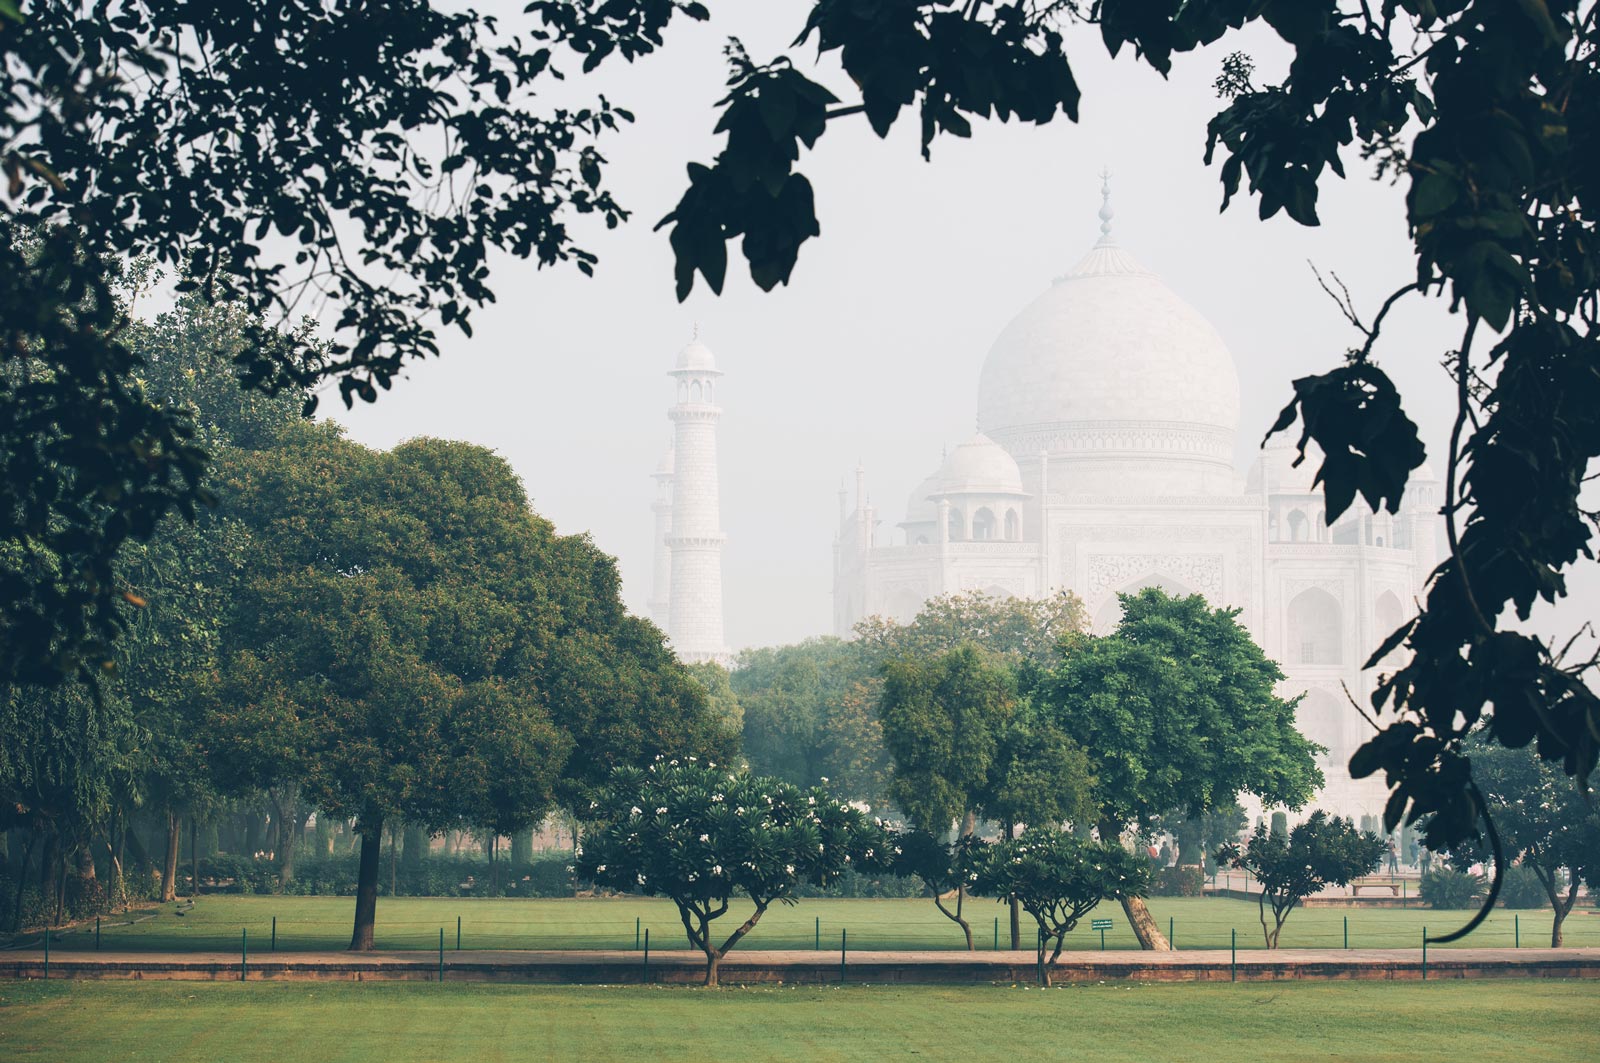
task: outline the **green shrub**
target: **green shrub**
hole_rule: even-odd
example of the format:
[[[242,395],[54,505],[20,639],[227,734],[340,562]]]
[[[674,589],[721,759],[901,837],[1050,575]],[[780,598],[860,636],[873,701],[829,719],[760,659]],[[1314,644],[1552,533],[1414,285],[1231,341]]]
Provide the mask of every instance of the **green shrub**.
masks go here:
[[[1198,897],[1203,895],[1205,877],[1201,867],[1191,865],[1163,867],[1157,870],[1152,880],[1151,895],[1159,897]]]
[[[1462,909],[1476,906],[1486,894],[1487,884],[1482,876],[1446,868],[1430,871],[1422,876],[1420,884],[1421,899],[1431,907],[1438,909]]]
[[[1550,902],[1543,885],[1532,868],[1521,866],[1507,866],[1498,904],[1510,909],[1535,909],[1547,906]]]

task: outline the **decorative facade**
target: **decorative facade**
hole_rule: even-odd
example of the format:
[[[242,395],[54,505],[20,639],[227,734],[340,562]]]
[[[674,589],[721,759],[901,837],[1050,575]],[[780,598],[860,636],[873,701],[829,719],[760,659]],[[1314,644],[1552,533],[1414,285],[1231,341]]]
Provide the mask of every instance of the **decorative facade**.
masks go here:
[[[1241,476],[1232,463],[1239,421],[1239,379],[1231,356],[1214,328],[1112,240],[1109,189],[1103,189],[1101,239],[1078,264],[1021,312],[1001,333],[984,363],[978,389],[979,433],[950,451],[939,468],[911,493],[903,522],[886,529],[867,500],[864,471],[858,470],[855,508],[842,504],[834,567],[834,629],[845,637],[862,618],[878,614],[908,622],[932,596],[969,591],[1035,597],[1070,589],[1084,599],[1095,631],[1111,630],[1120,613],[1116,595],[1153,585],[1241,609],[1240,621],[1287,676],[1280,693],[1302,695],[1298,727],[1327,751],[1320,764],[1327,781],[1316,805],[1352,816],[1381,813],[1386,795],[1380,779],[1352,780],[1345,768],[1365,728],[1345,693],[1364,704],[1376,674],[1362,669],[1366,654],[1409,615],[1436,560],[1438,483],[1426,466],[1412,477],[1400,514],[1375,514],[1358,502],[1330,527],[1324,522],[1322,494],[1313,487],[1316,456],[1294,468],[1295,449],[1278,436]]]
[[[711,351],[697,339],[680,351],[669,374],[675,381],[676,401],[667,414],[673,425],[673,443],[653,476],[658,486],[654,509],[656,534],[654,584],[650,608],[657,623],[663,625],[679,658],[688,663],[711,661],[726,662],[732,657],[724,639],[721,555],[726,538],[721,530],[716,426],[722,411],[716,403],[717,380],[722,376]]]

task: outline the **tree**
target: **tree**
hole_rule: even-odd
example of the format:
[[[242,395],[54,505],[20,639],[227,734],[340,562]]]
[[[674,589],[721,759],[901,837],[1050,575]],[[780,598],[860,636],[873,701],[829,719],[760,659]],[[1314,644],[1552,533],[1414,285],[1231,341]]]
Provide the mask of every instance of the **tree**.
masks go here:
[[[956,823],[959,838],[969,838],[980,815],[998,821],[1007,839],[1019,823],[1055,824],[1092,815],[1093,776],[1086,756],[1050,718],[1019,698],[1011,669],[969,644],[924,660],[905,658],[892,660],[885,666],[880,711],[887,745],[893,757],[892,797],[914,825],[930,835],[943,835]],[[958,878],[956,914],[940,909],[961,927],[971,950],[971,930],[960,914],[966,883]],[[1012,948],[1018,947],[1018,899],[1012,898]]]
[[[111,291],[122,262],[147,255],[172,266],[206,302],[239,304],[250,318],[251,342],[237,355],[248,387],[298,392],[335,379],[344,402],[373,401],[409,359],[436,354],[436,328],[453,326],[470,336],[472,311],[493,299],[486,263],[495,251],[592,272],[595,258],[576,244],[567,224],[589,214],[614,227],[629,216],[604,185],[600,140],[633,116],[605,99],[551,107],[538,98],[576,57],[586,73],[616,55],[628,61],[655,50],[674,16],[707,17],[694,0],[632,0],[627,4],[533,0],[520,33],[506,33],[493,15],[416,0],[363,3],[192,4],[139,0],[108,9],[91,2],[5,5],[0,84],[10,105],[0,116],[0,162],[7,177],[0,231],[0,542],[21,556],[0,593],[0,679],[52,683],[106,660],[121,609],[110,565],[124,541],[147,538],[167,511],[194,512],[204,460],[183,412],[166,408],[133,383],[140,367]],[[300,313],[316,313],[332,328],[331,342],[319,343],[292,327]],[[31,357],[49,370],[20,380],[9,369]]]
[[[841,102],[788,55],[758,63],[737,47],[717,129],[727,140],[711,165],[691,164],[687,190],[667,217],[680,300],[699,274],[718,292],[727,270],[727,242],[739,238],[753,279],[766,290],[790,278],[803,242],[819,235],[812,185],[796,165],[836,121],[862,116],[880,137],[914,113],[925,158],[939,135],[967,136],[975,117],[1042,123],[1077,116],[1081,95],[1065,53],[1065,32],[1075,23],[1092,24],[1113,56],[1126,48],[1165,75],[1177,57],[1259,22],[1294,52],[1281,83],[1259,83],[1249,55],[1229,55],[1216,82],[1222,110],[1207,125],[1206,161],[1219,160],[1224,210],[1246,184],[1265,220],[1282,212],[1302,225],[1318,225],[1318,187],[1359,154],[1378,178],[1404,183],[1416,276],[1363,315],[1343,289],[1337,299],[1354,332],[1349,350],[1329,352],[1332,370],[1300,379],[1270,435],[1300,423],[1301,461],[1313,441],[1324,455],[1318,473],[1331,523],[1360,495],[1373,507],[1398,511],[1408,476],[1426,455],[1397,387],[1377,363],[1386,315],[1403,299],[1444,298],[1461,317],[1460,342],[1445,354],[1456,415],[1447,454],[1445,514],[1449,548],[1419,613],[1374,649],[1368,668],[1405,643],[1410,660],[1380,680],[1371,704],[1392,717],[1351,760],[1357,778],[1383,771],[1391,788],[1385,830],[1429,816],[1442,843],[1473,837],[1487,809],[1467,762],[1464,740],[1493,707],[1490,739],[1509,748],[1536,747],[1575,781],[1589,777],[1600,760],[1600,658],[1536,636],[1526,627],[1535,603],[1563,598],[1571,565],[1595,558],[1593,520],[1579,497],[1600,443],[1600,245],[1592,170],[1593,130],[1600,119],[1600,23],[1593,0],[1547,0],[1541,3],[1315,0],[1145,2],[1106,0],[861,3],[815,0],[791,48],[816,47],[818,59],[836,59],[858,96]]]
[[[964,901],[972,885],[976,866],[986,845],[982,839],[974,835],[959,836],[949,843],[924,830],[906,830],[895,835],[896,857],[894,863],[894,874],[919,879],[941,914],[959,926],[964,934],[968,951],[974,951],[972,931],[963,914]],[[954,908],[946,907],[945,896],[954,893]]]
[[[964,593],[940,595],[927,601],[910,624],[901,624],[883,617],[868,617],[855,626],[856,641],[877,665],[898,657],[927,658],[967,643],[979,645],[987,652],[1016,666],[1027,660],[1042,666],[1057,661],[1063,638],[1087,630],[1087,614],[1081,599],[1067,590],[1040,599],[990,595],[979,590]]]
[[[1303,822],[1295,826],[1286,838],[1259,826],[1242,849],[1238,843],[1223,846],[1217,853],[1217,862],[1253,873],[1261,888],[1257,906],[1267,949],[1277,949],[1282,927],[1297,903],[1329,885],[1343,886],[1377,868],[1387,844],[1381,836],[1357,830],[1351,821],[1316,810]],[[1266,914],[1270,906],[1274,923],[1269,927]]]
[[[986,896],[1015,896],[1037,924],[1037,960],[1040,984],[1050,986],[1050,971],[1063,951],[1065,935],[1104,899],[1138,896],[1148,887],[1148,864],[1114,841],[1095,841],[1050,827],[1030,827],[1017,839],[1004,840],[985,848],[976,868],[975,889]],[[1046,953],[1053,941],[1054,946],[1047,960]]]
[[[273,451],[246,455],[222,469],[228,515],[250,529],[253,556],[267,559],[239,591],[229,623],[222,682],[207,726],[209,749],[239,784],[260,787],[297,779],[311,804],[335,818],[354,819],[362,848],[352,949],[372,948],[381,837],[385,825],[401,821],[436,831],[469,825],[497,836],[529,828],[562,798],[575,796],[618,759],[644,760],[668,743],[728,743],[706,711],[705,692],[669,654],[652,626],[624,615],[613,563],[582,536],[562,536],[529,509],[523,487],[502,459],[479,447],[435,440],[414,440],[386,453],[371,452],[320,426],[295,428]]]
[[[691,946],[706,955],[706,986],[717,986],[721,958],[754,928],[772,903],[795,904],[795,891],[803,882],[825,887],[848,870],[886,868],[893,859],[891,839],[858,810],[833,800],[821,789],[805,790],[777,779],[718,769],[713,762],[674,758],[643,769],[618,769],[595,799],[589,815],[594,823],[579,857],[578,874],[599,886],[625,892],[669,897],[677,908]],[[719,944],[712,937],[712,923],[726,914],[736,893],[749,898],[754,912]]]
[[[884,800],[887,787],[887,754],[883,745],[881,727],[873,710],[878,682],[873,663],[858,644],[834,638],[814,638],[795,645],[742,651],[730,679],[744,713],[743,748],[752,770],[808,787],[826,782],[831,791],[877,804]]]
[[[1112,635],[1079,637],[1056,670],[1040,677],[1031,696],[1089,756],[1097,775],[1098,828],[1102,840],[1117,841],[1129,827],[1145,828],[1164,811],[1180,807],[1202,814],[1236,801],[1241,793],[1252,793],[1268,805],[1302,806],[1323,780],[1312,759],[1315,747],[1294,729],[1295,701],[1278,697],[1274,689],[1284,676],[1237,623],[1238,609],[1210,609],[1200,595],[1174,598],[1155,587],[1120,597],[1124,615]],[[1122,900],[1131,925],[1144,948],[1168,947],[1140,898],[1129,896]]]
[[[1584,864],[1593,862],[1600,839],[1592,798],[1586,799],[1556,767],[1540,759],[1532,749],[1505,749],[1479,734],[1469,748],[1474,779],[1481,792],[1505,858],[1534,873],[1552,910],[1552,948],[1562,947],[1564,920],[1576,903]],[[1454,862],[1463,867],[1489,859],[1492,847],[1484,837],[1452,847]],[[1432,847],[1431,820],[1423,824]],[[1563,871],[1566,877],[1565,892],[1562,888]]]

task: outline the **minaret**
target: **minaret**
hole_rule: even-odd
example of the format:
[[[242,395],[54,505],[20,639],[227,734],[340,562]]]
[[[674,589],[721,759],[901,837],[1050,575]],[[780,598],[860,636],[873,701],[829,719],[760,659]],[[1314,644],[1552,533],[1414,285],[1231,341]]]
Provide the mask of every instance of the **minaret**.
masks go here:
[[[654,514],[653,585],[649,605],[651,620],[665,632],[669,622],[671,566],[671,549],[667,541],[672,527],[672,500],[675,451],[671,442],[652,476],[656,483],[656,495],[651,507]]]
[[[730,656],[724,640],[721,555],[725,539],[720,527],[720,517],[716,428],[722,410],[715,403],[716,380],[721,376],[711,351],[696,339],[679,352],[671,374],[676,384],[676,402],[667,415],[674,425],[674,455],[670,530],[665,540],[670,550],[670,587],[667,630],[676,653],[684,662],[723,661]]]

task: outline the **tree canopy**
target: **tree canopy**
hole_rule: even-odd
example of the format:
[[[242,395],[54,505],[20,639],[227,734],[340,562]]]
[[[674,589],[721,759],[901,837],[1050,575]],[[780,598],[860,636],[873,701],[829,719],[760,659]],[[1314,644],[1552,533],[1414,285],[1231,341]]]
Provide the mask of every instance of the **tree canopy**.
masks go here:
[[[1317,810],[1284,836],[1260,824],[1244,846],[1232,842],[1218,850],[1217,861],[1250,872],[1259,884],[1258,909],[1267,949],[1277,949],[1283,926],[1296,904],[1328,885],[1345,885],[1377,868],[1386,847],[1383,837],[1359,830],[1348,820]],[[1269,907],[1274,921],[1270,927],[1266,918]]]

